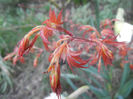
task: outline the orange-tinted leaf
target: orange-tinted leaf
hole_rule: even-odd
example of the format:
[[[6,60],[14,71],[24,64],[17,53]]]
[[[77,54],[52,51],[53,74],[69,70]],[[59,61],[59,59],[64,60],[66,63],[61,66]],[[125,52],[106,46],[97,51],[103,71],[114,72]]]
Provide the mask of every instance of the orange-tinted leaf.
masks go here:
[[[59,24],[63,23],[61,22],[62,16],[62,11],[63,11],[62,9],[58,15],[57,20],[58,24]]]
[[[133,70],[133,64],[130,64],[130,69]]]

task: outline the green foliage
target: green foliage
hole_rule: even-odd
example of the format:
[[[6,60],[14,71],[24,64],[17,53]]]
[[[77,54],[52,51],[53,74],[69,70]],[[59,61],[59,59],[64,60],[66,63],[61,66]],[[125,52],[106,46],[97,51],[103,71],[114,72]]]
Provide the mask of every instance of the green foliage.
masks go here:
[[[73,13],[72,18],[73,22],[83,24],[85,25],[88,24],[90,25],[99,27],[98,24],[99,26],[99,22],[105,19],[112,19],[116,17],[116,13],[118,8],[121,7],[125,9],[126,10],[127,10],[131,9],[132,3],[132,1],[130,0],[129,1],[128,3],[126,0],[94,0],[93,2],[89,1],[85,3],[85,4],[81,6],[81,5],[76,8],[72,8],[72,15]],[[80,0],[75,0],[76,2],[80,2]],[[91,6],[95,6],[94,8]],[[97,21],[94,21],[95,20]]]
[[[72,13],[74,13],[73,17],[72,15],[72,19],[75,23],[88,24],[90,19],[90,18],[87,17],[90,15],[91,11],[90,10],[86,10],[89,8],[90,4],[89,3],[83,6],[78,7],[77,9],[73,8],[72,9]]]
[[[11,89],[13,84],[12,83],[11,76],[11,72],[12,70],[9,65],[6,64],[3,60],[1,56],[0,57],[0,94],[5,93],[7,91],[9,91],[10,87]]]
[[[12,70],[10,66],[5,62],[4,62],[2,57],[1,54],[3,54],[3,52],[10,50],[8,48],[8,44],[7,46],[6,40],[3,40],[5,39],[1,37],[3,36],[0,36],[0,94],[3,94],[11,89],[13,85],[12,83],[11,72]],[[1,21],[2,23],[2,18],[0,21],[1,24],[0,25],[2,25]]]
[[[90,90],[94,93],[92,94],[96,95],[97,99],[124,99],[129,97],[129,95],[133,89],[133,79],[130,77],[131,73],[129,68],[129,64],[127,62],[124,67],[123,72],[121,71],[122,73],[118,75],[117,73],[116,75],[115,74],[116,72],[120,73],[117,70],[117,68],[111,67],[107,68],[104,66],[103,65],[100,72],[98,72],[97,68],[92,66],[88,68],[82,69],[84,71],[82,72],[79,70],[78,72],[80,76],[75,75],[71,74],[62,74],[61,76],[65,78],[66,78],[66,82],[75,90],[78,88],[76,87],[78,86],[74,85],[73,80],[75,80],[79,82],[79,81],[85,83],[83,84],[87,84],[90,88]],[[83,75],[84,72],[86,76],[87,74],[87,78],[82,77]],[[116,82],[118,79],[122,79],[120,81],[116,83]],[[119,75],[123,75],[118,78],[116,76],[119,76]],[[90,82],[86,79],[90,79],[91,82]],[[84,99],[87,99],[88,95],[84,96],[87,97]]]
[[[77,7],[79,8],[73,8],[75,7],[72,8],[71,13],[75,13],[71,15],[73,16],[71,18],[74,23],[78,24],[82,24],[86,25],[90,24],[91,26],[95,26],[94,15],[91,14],[92,12],[90,8],[90,3],[88,3],[82,6]]]
[[[79,78],[75,76],[70,74],[64,74],[62,75],[66,80],[69,85],[70,85],[73,90],[76,90],[77,88],[77,87],[72,81],[70,78]]]
[[[128,63],[126,64],[125,64],[123,73],[120,85],[120,87],[121,89],[127,80],[129,76],[130,72],[129,63]]]
[[[119,98],[123,99],[127,98],[131,92],[133,88],[133,79],[129,77],[131,76],[129,75],[130,73],[129,64],[125,64],[123,73],[121,79],[119,86],[115,86],[119,88],[118,89],[114,87],[113,82],[115,82],[115,81],[112,76],[114,72],[112,72],[116,69],[112,67],[111,67],[108,69],[105,68],[105,66],[102,66],[102,71],[99,73],[98,73],[96,68],[92,67],[91,67],[87,69],[81,69],[84,71],[88,74],[88,77],[92,80],[95,85],[95,86],[91,84],[87,85],[90,86],[90,90],[96,95],[98,99],[121,99]],[[98,82],[100,81],[94,77],[96,76],[96,77],[100,77],[103,81],[103,83],[102,84]]]
[[[16,8],[19,8],[20,5],[18,4],[22,4],[21,3],[26,5],[29,1],[30,0],[0,0],[0,9],[1,7],[0,11],[5,12],[6,11],[7,12],[11,15],[15,16],[16,14]],[[6,9],[7,10],[5,10],[5,9]]]

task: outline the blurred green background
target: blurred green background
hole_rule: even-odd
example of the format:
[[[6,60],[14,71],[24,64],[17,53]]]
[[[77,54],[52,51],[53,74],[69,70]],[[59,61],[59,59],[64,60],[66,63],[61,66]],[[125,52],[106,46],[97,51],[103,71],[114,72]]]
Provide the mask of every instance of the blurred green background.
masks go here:
[[[116,13],[118,8],[122,7],[125,11],[125,20],[128,22],[133,23],[133,1],[131,0],[0,0],[0,99],[41,99],[47,95],[51,92],[51,89],[48,80],[48,75],[43,75],[42,73],[48,65],[49,64],[47,60],[48,55],[45,51],[41,57],[39,66],[35,69],[32,65],[32,61],[33,57],[32,55],[28,55],[26,59],[26,63],[25,64],[21,64],[18,62],[16,67],[12,66],[11,62],[7,62],[3,61],[3,57],[9,53],[12,52],[18,41],[29,31],[34,27],[41,24],[42,22],[48,18],[48,13],[50,8],[54,9],[57,13],[58,12],[63,8],[63,15],[65,16],[66,10],[67,12],[68,9],[71,14],[69,14],[69,19],[71,19],[74,23],[78,24],[78,23],[86,25],[91,25],[98,28],[99,26],[100,21],[101,21],[108,18],[112,19],[116,17]],[[79,85],[85,84],[84,82],[80,81],[81,84],[76,83],[77,79],[73,79],[76,84],[74,86],[73,83],[69,77],[67,78],[63,76],[61,79],[66,81],[66,83],[63,83],[62,89],[68,93],[69,94],[74,90],[79,87],[81,86]],[[115,99],[113,98],[99,98],[92,94],[91,94],[93,98],[89,98],[92,99]],[[37,45],[43,48],[43,46],[40,39],[37,43]],[[87,93],[86,97],[85,97],[80,96],[85,99],[89,99]],[[130,97],[125,99],[129,99],[130,99],[131,95]],[[118,98],[120,99],[124,99],[125,98]],[[84,74],[83,72],[81,78]],[[72,73],[68,71],[70,74]],[[90,74],[89,70],[88,71]]]

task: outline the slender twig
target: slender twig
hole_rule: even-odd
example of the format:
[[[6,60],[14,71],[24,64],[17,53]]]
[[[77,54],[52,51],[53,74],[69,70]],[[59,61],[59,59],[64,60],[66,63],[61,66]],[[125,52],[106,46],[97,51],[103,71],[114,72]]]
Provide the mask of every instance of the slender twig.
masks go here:
[[[85,42],[90,42],[97,43],[93,40],[86,39],[84,38],[76,37],[72,37],[72,40],[70,41],[75,40],[79,40]]]
[[[0,30],[12,30],[20,28],[22,28],[32,27],[36,26],[32,24],[28,24],[26,25],[14,26],[8,28],[6,27],[7,28],[1,27],[0,26]]]

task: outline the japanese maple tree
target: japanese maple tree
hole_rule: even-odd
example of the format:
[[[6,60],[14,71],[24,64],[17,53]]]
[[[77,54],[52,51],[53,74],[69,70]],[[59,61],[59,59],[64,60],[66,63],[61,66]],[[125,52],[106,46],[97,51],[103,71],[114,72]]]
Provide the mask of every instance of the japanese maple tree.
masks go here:
[[[65,23],[62,20],[62,9],[56,18],[56,16],[55,11],[50,9],[49,14],[49,19],[45,20],[41,25],[35,27],[22,38],[18,43],[13,52],[9,54],[4,58],[5,60],[12,59],[14,65],[19,60],[24,63],[24,55],[28,55],[26,54],[31,53],[37,52],[37,54],[34,60],[34,66],[36,67],[38,62],[38,58],[39,58],[43,51],[44,50],[35,46],[35,43],[40,36],[41,38],[46,51],[50,53],[49,60],[50,64],[46,72],[44,73],[50,73],[49,75],[51,87],[52,89],[57,95],[59,97],[61,93],[60,74],[60,63],[61,61],[65,62],[65,60],[68,64],[71,70],[72,70],[73,67],[82,68],[89,68],[90,64],[92,67],[92,65],[97,64],[98,70],[98,72],[100,72],[100,68],[103,60],[103,62],[105,66],[112,65],[112,62],[114,58],[114,54],[112,54],[116,51],[116,47],[119,51],[119,55],[123,57],[127,55],[127,52],[129,49],[124,42],[118,42],[116,41],[117,35],[114,34],[113,27],[113,21],[117,21],[113,19],[114,20],[107,19],[100,24],[100,32],[95,28],[89,25],[80,25],[78,28],[80,32],[83,32],[82,36],[80,37],[77,36],[73,33],[69,31],[61,26]],[[50,41],[49,42],[49,38],[52,38],[53,35],[59,36],[59,40],[55,41]],[[84,60],[81,56],[83,51],[89,54],[88,58]],[[53,42],[54,42],[54,46],[53,43]]]

